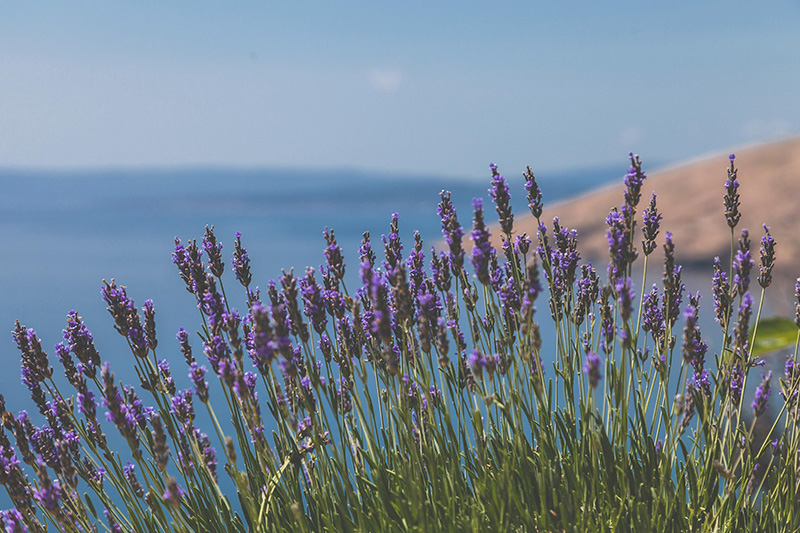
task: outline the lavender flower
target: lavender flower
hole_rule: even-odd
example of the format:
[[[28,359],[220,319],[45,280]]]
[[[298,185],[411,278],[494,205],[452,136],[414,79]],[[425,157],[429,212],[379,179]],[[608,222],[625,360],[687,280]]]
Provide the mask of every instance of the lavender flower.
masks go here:
[[[104,385],[103,394],[104,399],[103,402],[108,410],[106,414],[107,420],[113,423],[127,441],[132,450],[138,450],[139,442],[139,436],[137,431],[138,423],[135,412],[129,408],[114,382],[114,377],[107,362],[102,366],[101,373]]]
[[[754,263],[751,256],[749,235],[747,230],[743,228],[738,245],[738,249],[734,258],[734,264],[733,268],[734,272],[733,282],[737,289],[738,294],[741,296],[749,290],[750,278],[750,273]]]
[[[656,194],[652,192],[652,197],[649,206],[643,211],[643,226],[642,230],[644,239],[642,243],[643,254],[646,256],[653,252],[656,248],[655,240],[660,230],[660,222],[662,218],[662,214],[657,211],[656,202]]]
[[[614,288],[619,304],[618,308],[623,322],[627,322],[631,317],[633,309],[633,302],[635,298],[635,293],[633,287],[633,281],[628,277],[617,279],[615,283]]]
[[[136,477],[135,470],[135,465],[128,463],[123,468],[125,477],[128,482],[130,488],[135,496],[140,499],[144,497],[144,490],[142,486]]]
[[[521,233],[523,234],[517,236],[514,242],[514,249],[515,253],[523,255],[523,256],[527,254],[530,248],[531,240],[526,233]]]
[[[449,255],[441,250],[437,256],[436,251],[433,247],[431,253],[431,273],[436,285],[437,289],[442,292],[447,292],[450,290],[452,281]]]
[[[618,279],[627,274],[629,264],[635,259],[634,253],[632,253],[630,229],[626,220],[625,214],[614,207],[605,220],[608,227],[606,234],[609,250],[610,259],[608,270],[609,282],[613,284]]]
[[[156,330],[155,325],[155,313],[153,301],[149,299],[144,302],[143,311],[145,322],[144,330],[145,332],[147,343],[150,349],[155,350],[157,346]]]
[[[341,249],[338,245],[332,229],[330,230],[326,227],[324,230],[323,234],[327,243],[327,246],[324,252],[327,262],[328,267],[330,270],[338,280],[343,280],[345,273],[345,266],[342,255]]]
[[[362,235],[363,237],[361,245],[359,248],[359,252],[360,260],[362,263],[366,261],[372,266],[374,266],[376,258],[374,250],[372,248],[370,240],[370,231],[365,231]]]
[[[314,269],[310,267],[306,269],[306,276],[300,282],[300,289],[303,299],[303,311],[308,318],[317,333],[323,333],[328,322],[328,317],[325,311],[325,304],[322,298],[322,293],[314,277]]]
[[[234,247],[234,251],[232,261],[232,266],[237,280],[246,288],[250,285],[252,278],[250,267],[250,260],[247,251],[242,247],[241,240],[241,233],[237,231],[235,235],[236,241]]]
[[[261,302],[256,301],[252,303],[250,310],[253,327],[251,334],[249,349],[250,356],[254,364],[262,374],[267,374],[272,362],[278,354],[278,346],[275,340],[268,310]]]
[[[674,251],[674,245],[671,232],[666,232],[664,248],[665,254],[665,268],[663,276],[663,285],[664,289],[663,300],[663,309],[662,311],[664,318],[673,327],[680,313],[683,292],[685,287],[681,282],[681,277],[682,267],[675,264]]]
[[[161,418],[157,413],[150,414],[150,420],[152,428],[153,446],[153,457],[158,468],[163,472],[166,470],[169,456],[169,448],[167,442],[167,438]]]
[[[490,164],[490,168],[492,172],[492,187],[489,191],[490,196],[493,198],[499,218],[501,229],[510,239],[511,234],[513,230],[513,221],[514,217],[511,209],[510,202],[511,197],[508,186],[504,177],[498,172],[496,164]]]
[[[122,336],[127,336],[129,329],[129,316],[134,308],[132,300],[128,299],[125,286],[117,286],[113,278],[110,284],[103,279],[104,286],[100,289],[104,301],[108,304],[108,310],[115,321],[115,328]]]
[[[190,366],[189,376],[195,387],[194,391],[200,401],[205,404],[209,401],[208,384],[205,380],[205,375],[207,371],[205,366],[200,367],[193,361]]]
[[[637,206],[640,199],[640,192],[642,184],[646,177],[642,170],[642,163],[638,155],[631,153],[629,155],[631,163],[629,170],[624,179],[626,190],[624,194],[625,200],[625,204],[633,209]]]
[[[568,229],[560,226],[559,220],[556,216],[553,220],[555,247],[551,248],[547,243],[544,226],[540,226],[540,245],[538,251],[545,265],[544,274],[550,288],[550,296],[549,300],[551,315],[555,321],[560,319],[564,311],[564,302],[575,281],[577,266],[581,256],[577,251],[577,231]]]
[[[716,315],[716,321],[722,326],[726,326],[731,315],[733,302],[730,292],[730,286],[727,273],[722,270],[719,257],[714,257],[714,272],[712,280],[712,288],[714,295],[714,304]]]
[[[191,241],[185,248],[181,243],[180,239],[175,237],[175,250],[173,254],[173,262],[178,268],[180,276],[186,284],[187,290],[198,298],[205,290],[206,277],[205,266],[201,258],[203,251],[197,246],[196,241]]]
[[[795,323],[799,329],[800,327],[800,278],[797,278],[795,289],[796,308],[795,319]]]
[[[5,531],[8,533],[28,533],[29,530],[25,523],[23,516],[17,509],[11,509],[2,512],[3,518],[5,522]]]
[[[592,389],[598,388],[597,387],[602,378],[601,370],[602,362],[599,356],[592,352],[588,352],[586,358],[586,363],[583,368],[588,377],[589,383]]]
[[[205,233],[202,244],[208,258],[209,265],[209,269],[215,277],[220,278],[224,271],[224,264],[222,260],[222,244],[217,242],[214,232],[214,226],[207,226],[205,228]]]
[[[772,278],[772,272],[775,260],[775,242],[769,231],[770,228],[765,224],[763,225],[766,235],[761,238],[760,259],[761,264],[760,269],[760,274],[758,278],[759,285],[763,288],[767,288],[771,284]]]
[[[96,369],[101,363],[99,354],[94,345],[92,336],[88,329],[82,321],[75,310],[71,310],[67,316],[67,327],[63,332],[63,337],[76,357],[82,365],[81,369],[85,376],[90,379],[94,378],[96,374]]]
[[[220,335],[216,335],[209,340],[204,342],[204,352],[213,371],[218,375],[222,376],[223,365],[227,365],[231,358],[230,349],[224,338]]]
[[[389,277],[393,274],[395,269],[399,268],[402,263],[402,243],[399,236],[399,225],[398,227],[399,215],[393,212],[390,228],[390,232],[388,236],[381,236],[384,243],[385,253],[385,261],[382,263]]]
[[[738,407],[742,395],[744,383],[744,373],[741,361],[735,360],[725,375],[725,381],[730,399],[734,407]]]
[[[215,450],[211,444],[209,437],[205,434],[196,429],[195,434],[204,463],[212,477],[216,482],[218,479],[217,468],[218,464]]]
[[[606,354],[610,354],[613,349],[613,344],[615,336],[613,314],[613,310],[609,302],[609,298],[611,294],[610,287],[604,287],[601,293],[600,305],[601,325],[601,335],[600,345]]]
[[[192,391],[187,389],[178,393],[171,401],[172,406],[171,411],[185,428],[190,428],[195,417],[192,401]]]
[[[592,304],[597,298],[599,294],[599,280],[595,269],[589,264],[582,265],[582,274],[581,278],[577,283],[576,303],[573,312],[573,320],[576,325],[581,325]]]
[[[414,237],[415,243],[412,251],[411,251],[407,260],[407,267],[411,293],[415,296],[419,291],[425,278],[424,263],[424,254],[422,250],[422,238],[419,231],[414,230]]]
[[[483,216],[483,204],[481,199],[477,198],[473,199],[474,214],[473,229],[471,233],[471,237],[473,241],[472,258],[472,263],[479,281],[487,286],[491,282],[489,270],[489,266],[491,259],[496,253],[489,241],[490,235],[486,227]]]
[[[764,375],[762,373],[762,380],[756,390],[754,399],[751,406],[754,410],[755,417],[761,416],[766,410],[768,406],[768,402],[771,391],[770,383],[772,375],[771,371]]]
[[[529,166],[527,166],[523,176],[526,180],[525,189],[528,193],[527,198],[529,202],[529,207],[534,217],[538,220],[541,216],[543,208],[542,205],[542,193],[537,183],[533,172]]]
[[[454,276],[460,276],[463,266],[465,253],[462,247],[463,231],[458,221],[455,208],[451,202],[451,192],[442,190],[441,193],[441,201],[438,205],[438,213],[441,219],[442,232],[444,235],[449,248],[450,259]]]
[[[800,386],[800,369],[794,359],[788,358],[785,364],[785,375],[786,389],[789,393],[788,398],[782,389],[779,393],[790,406],[792,406],[796,403]]]
[[[749,292],[746,292],[742,298],[742,301],[738,311],[738,320],[734,327],[734,353],[738,355],[743,361],[747,362],[747,353],[749,349],[749,322],[752,312],[753,299]]]
[[[210,274],[206,276],[205,290],[200,296],[198,304],[201,310],[209,318],[209,329],[213,335],[218,335],[224,326],[224,316],[226,312],[226,307],[223,295],[217,290],[215,278]]]
[[[738,209],[740,205],[738,190],[739,184],[737,178],[737,170],[734,165],[735,155],[731,154],[729,157],[730,162],[730,166],[727,172],[727,180],[725,184],[726,192],[724,196],[725,217],[729,227],[734,228],[739,222],[741,215]]]
[[[183,327],[179,327],[176,337],[179,342],[181,351],[188,366],[195,361],[192,353],[192,349],[189,340],[189,334]]]
[[[293,335],[300,338],[301,342],[306,342],[309,338],[309,334],[307,325],[304,321],[298,305],[298,298],[297,283],[293,273],[293,267],[288,273],[282,269],[281,286],[282,284],[282,293],[290,323],[290,328]],[[312,279],[313,277],[313,269],[312,271]]]
[[[39,383],[51,377],[54,369],[50,367],[47,353],[41,348],[41,343],[34,330],[28,329],[17,320],[12,335],[21,353],[23,378],[30,389],[32,383]]]

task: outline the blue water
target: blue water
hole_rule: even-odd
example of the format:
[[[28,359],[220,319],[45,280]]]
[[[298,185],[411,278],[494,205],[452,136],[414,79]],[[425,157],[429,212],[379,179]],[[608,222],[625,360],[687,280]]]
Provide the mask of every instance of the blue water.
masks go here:
[[[19,356],[10,334],[16,319],[37,331],[59,377],[64,374],[52,352],[71,309],[76,309],[92,332],[102,359],[127,383],[135,383],[128,346],[116,332],[99,294],[103,278],[124,285],[139,307],[147,298],[155,301],[160,357],[170,359],[178,387],[190,386],[174,334],[181,326],[193,332],[200,321],[194,298],[187,293],[171,260],[174,238],[201,240],[206,223],[214,225],[229,265],[235,232],[239,231],[252,260],[254,283],[265,288],[269,280],[279,278],[282,268],[301,274],[308,265],[316,267],[323,261],[323,227],[333,227],[349,267],[348,284],[356,283],[358,247],[363,231],[371,231],[378,252],[381,234],[388,233],[390,215],[397,211],[406,252],[411,248],[413,230],[419,230],[428,246],[442,238],[436,208],[442,188],[450,190],[463,226],[469,230],[473,196],[487,197],[489,172],[484,180],[431,176],[378,175],[349,171],[251,170],[223,169],[65,171],[0,170],[0,282],[0,351],[5,371],[0,374],[0,387],[10,411],[35,410],[19,380]],[[537,175],[548,203],[620,178],[626,169],[601,169]],[[520,213],[526,211],[522,176],[511,177],[512,202]],[[244,293],[231,275],[226,286],[232,305],[246,312]],[[0,506],[6,508],[11,504],[2,490]],[[489,206],[486,218],[495,220]]]

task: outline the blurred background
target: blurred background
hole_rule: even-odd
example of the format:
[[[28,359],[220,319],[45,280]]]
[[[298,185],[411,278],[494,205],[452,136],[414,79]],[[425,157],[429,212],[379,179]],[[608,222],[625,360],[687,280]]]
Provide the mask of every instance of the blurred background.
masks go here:
[[[16,318],[37,331],[50,355],[71,308],[83,315],[102,356],[127,380],[125,361],[131,356],[99,297],[102,280],[116,278],[140,307],[148,297],[155,301],[161,357],[181,362],[175,335],[179,325],[193,331],[200,318],[171,261],[174,237],[201,239],[205,224],[214,224],[229,265],[236,230],[251,255],[256,283],[263,288],[286,267],[298,274],[323,262],[323,227],[333,227],[345,252],[350,280],[357,280],[357,247],[363,231],[370,230],[377,248],[396,211],[408,250],[413,230],[420,229],[428,250],[440,237],[436,206],[440,189],[451,189],[463,226],[470,227],[472,197],[486,195],[493,161],[510,180],[514,207],[524,213],[521,171],[531,164],[549,203],[621,179],[629,167],[628,152],[640,153],[648,170],[732,147],[784,138],[800,133],[800,2],[787,0],[762,4],[740,1],[644,3],[632,2],[261,2],[169,4],[158,2],[19,2],[3,5],[0,23],[0,356],[8,371],[0,374],[0,389],[12,410],[31,407],[18,376],[19,355],[9,336]],[[189,385],[182,365],[173,370],[180,386]],[[244,294],[236,294],[244,313]]]

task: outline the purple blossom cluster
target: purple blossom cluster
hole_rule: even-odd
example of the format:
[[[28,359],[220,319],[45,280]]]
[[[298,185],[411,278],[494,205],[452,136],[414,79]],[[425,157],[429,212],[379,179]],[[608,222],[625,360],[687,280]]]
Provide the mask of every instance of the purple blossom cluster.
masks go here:
[[[473,200],[474,215],[473,228],[471,233],[471,237],[473,241],[472,255],[471,259],[477,278],[482,284],[487,285],[491,283],[490,272],[490,264],[492,259],[496,257],[496,251],[490,242],[490,235],[485,223],[483,213],[483,203],[481,199],[477,198]]]
[[[492,172],[492,186],[488,191],[495,204],[502,232],[510,238],[513,230],[513,223],[514,217],[510,203],[511,198],[508,185],[504,177],[499,173],[495,164],[491,164],[490,168]]]

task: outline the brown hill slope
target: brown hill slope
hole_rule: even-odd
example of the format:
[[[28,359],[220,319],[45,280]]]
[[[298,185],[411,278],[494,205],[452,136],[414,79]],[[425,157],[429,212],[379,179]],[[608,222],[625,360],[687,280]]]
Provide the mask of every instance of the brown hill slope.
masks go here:
[[[736,229],[737,239],[741,228],[750,230],[753,256],[758,266],[759,258],[758,247],[763,233],[762,223],[768,224],[776,241],[777,266],[775,274],[777,290],[770,290],[773,294],[779,291],[784,295],[779,299],[787,303],[793,292],[794,281],[800,274],[800,137],[768,144],[749,147],[736,151],[736,164],[740,186],[742,219]],[[657,195],[658,208],[664,215],[658,242],[662,244],[665,231],[672,231],[678,260],[687,265],[710,267],[715,256],[719,256],[727,266],[730,249],[730,230],[724,218],[723,193],[729,165],[728,152],[720,152],[649,174],[642,187],[642,195],[637,214],[639,238],[641,225],[641,212],[646,206],[653,190]],[[545,209],[541,220],[549,225],[554,216],[558,216],[562,226],[578,229],[581,255],[597,264],[604,264],[608,256],[605,219],[612,207],[622,205],[624,187],[621,176],[617,184],[551,206],[547,206],[547,189],[543,190]],[[536,220],[531,215],[514,220],[516,233],[526,232],[532,237],[536,235]],[[493,227],[491,235],[500,236],[499,227]],[[645,173],[647,169],[646,154],[642,154]]]

